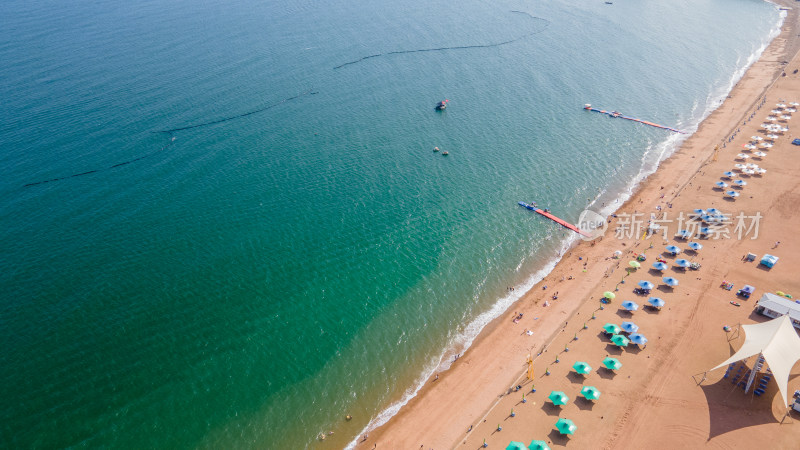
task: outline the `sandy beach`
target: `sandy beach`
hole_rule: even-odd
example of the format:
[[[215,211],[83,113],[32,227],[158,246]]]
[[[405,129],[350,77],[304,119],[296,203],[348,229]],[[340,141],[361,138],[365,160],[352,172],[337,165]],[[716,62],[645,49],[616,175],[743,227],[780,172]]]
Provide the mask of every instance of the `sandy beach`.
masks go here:
[[[485,328],[474,344],[445,372],[434,379],[387,424],[373,431],[356,448],[401,449],[480,448],[485,440],[489,448],[505,448],[509,441],[545,440],[552,447],[589,448],[658,448],[681,447],[743,448],[769,442],[769,448],[796,448],[800,433],[795,412],[780,423],[786,411],[774,381],[760,398],[745,393],[723,378],[724,368],[710,372],[701,384],[702,373],[726,359],[742,345],[744,336],[731,340],[723,327],[763,322],[768,319],[753,312],[753,306],[763,293],[779,291],[800,295],[800,251],[796,222],[800,217],[800,191],[797,178],[800,148],[790,143],[799,134],[800,111],[781,124],[789,127],[760,158],[742,147],[754,137],[768,134],[759,127],[777,103],[800,101],[800,67],[797,10],[789,10],[781,32],[734,88],[727,99],[639,189],[619,210],[602,240],[579,243],[571,249],[553,271],[502,316]],[[728,237],[675,239],[681,213],[686,219],[695,208],[717,208],[733,218]],[[634,345],[619,350],[603,333],[603,324],[634,321],[649,341],[645,348]],[[752,162],[767,170],[762,176],[736,176],[747,183],[734,201],[714,186],[725,172]],[[631,313],[619,308],[626,299],[645,305],[649,296],[633,293],[639,279],[654,282],[653,295],[665,300],[663,309],[642,308]],[[666,233],[643,237],[628,226],[626,220],[640,213],[645,226],[651,214],[664,214]],[[663,253],[666,246],[676,245],[686,251],[688,242],[700,242],[704,248],[676,256],[701,264],[700,270],[684,270],[673,266],[676,258]],[[770,270],[742,259],[746,253],[779,255],[780,262]],[[567,439],[553,427],[559,417],[573,420],[578,429]],[[582,386],[595,386],[602,395],[595,403],[577,396]],[[551,391],[564,391],[571,400],[561,408],[546,400]],[[615,373],[603,369],[601,361],[608,355],[619,359],[623,367]],[[749,283],[757,288],[749,301],[736,296],[736,290]],[[577,361],[586,361],[593,369],[585,376],[577,375],[571,367]],[[800,388],[800,364],[789,381],[789,394]],[[669,267],[663,274],[651,268],[657,257],[665,259]],[[528,354],[534,357],[534,380],[525,379]],[[648,258],[637,271],[628,265],[641,252]],[[681,283],[673,289],[664,285],[661,276],[672,276]],[[617,293],[610,305],[599,302],[606,290]],[[735,284],[731,291],[721,288],[723,280]],[[783,0],[779,4],[794,8],[795,3]],[[749,159],[736,159],[743,151]]]

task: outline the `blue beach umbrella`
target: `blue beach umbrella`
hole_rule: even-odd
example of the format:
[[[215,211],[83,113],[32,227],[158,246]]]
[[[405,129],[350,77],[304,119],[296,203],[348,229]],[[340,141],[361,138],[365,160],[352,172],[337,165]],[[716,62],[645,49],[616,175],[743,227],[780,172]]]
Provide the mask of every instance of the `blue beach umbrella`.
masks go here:
[[[648,281],[643,280],[638,283],[638,286],[642,288],[642,289],[649,290],[654,288],[654,284],[653,283]]]
[[[655,297],[651,297],[647,300],[649,304],[656,308],[660,308],[664,306],[665,304],[664,300],[660,298]]]
[[[743,180],[737,180],[733,182],[738,186],[742,187],[747,185],[747,182]]]
[[[724,188],[728,187],[728,184],[722,181],[719,181],[715,183],[715,186],[719,188]]]
[[[728,191],[727,190],[726,195],[732,198],[736,198],[737,197],[740,195],[738,192],[732,191]]]
[[[680,282],[676,279],[672,277],[664,277],[663,280],[664,283],[671,287],[674,287],[678,285],[679,283]]]
[[[693,250],[697,251],[703,248],[702,244],[696,242],[692,242],[688,244],[688,247]]]
[[[691,237],[692,233],[688,230],[681,230],[676,233],[677,238],[678,237],[684,239]]]
[[[735,173],[731,171],[724,172],[724,177],[729,178],[733,178],[737,175]]]
[[[630,341],[638,345],[644,345],[648,342],[647,338],[643,335],[638,333],[634,333],[629,336]]]
[[[704,222],[709,223],[713,222],[714,218],[712,215],[706,214],[701,217],[701,220]]]
[[[621,328],[625,331],[629,333],[635,333],[639,330],[639,326],[632,322],[628,321],[624,321],[621,325]]]
[[[669,245],[671,246],[667,246],[665,250],[668,252],[669,252],[674,255],[675,255],[681,252],[682,250],[678,247],[674,245]]]
[[[635,311],[639,308],[638,304],[632,301],[625,301],[621,303],[622,307],[629,311]]]
[[[703,209],[695,209],[694,208],[693,213],[697,215],[702,215],[706,214],[706,211]]]
[[[551,449],[547,444],[545,441],[537,440],[532,440],[528,447],[529,450],[551,450]]]
[[[722,212],[716,208],[710,208],[705,211],[709,214],[718,214]]]
[[[711,228],[707,227],[703,227],[699,229],[700,234],[706,235],[711,234],[712,231]]]
[[[679,259],[675,261],[675,263],[676,265],[682,268],[687,268],[691,266],[691,262],[685,259]]]
[[[652,267],[657,270],[662,271],[666,270],[668,267],[669,266],[665,263],[661,262],[655,262]]]

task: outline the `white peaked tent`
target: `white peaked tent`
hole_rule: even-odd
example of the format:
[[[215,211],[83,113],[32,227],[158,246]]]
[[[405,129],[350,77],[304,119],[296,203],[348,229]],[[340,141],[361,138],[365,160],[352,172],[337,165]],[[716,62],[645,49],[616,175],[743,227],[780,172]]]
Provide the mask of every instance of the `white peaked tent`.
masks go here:
[[[734,355],[711,370],[725,366],[733,362],[742,360],[758,354],[763,355],[777,383],[785,405],[788,405],[787,393],[789,376],[793,367],[800,357],[800,338],[797,334],[788,315],[783,316],[761,324],[741,325],[746,335],[744,344]]]

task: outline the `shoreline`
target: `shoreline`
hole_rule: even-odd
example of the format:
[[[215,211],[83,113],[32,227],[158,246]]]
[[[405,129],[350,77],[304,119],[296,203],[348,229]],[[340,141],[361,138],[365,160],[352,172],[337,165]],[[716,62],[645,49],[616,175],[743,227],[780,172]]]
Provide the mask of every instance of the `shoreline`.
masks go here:
[[[550,272],[502,314],[484,327],[461,358],[440,374],[437,382],[429,381],[385,424],[371,431],[369,439],[356,447],[370,447],[376,443],[382,448],[416,448],[418,441],[440,448],[456,446],[464,437],[468,426],[478,427],[482,418],[492,413],[494,404],[502,403],[519,374],[524,374],[524,355],[530,352],[543,354],[587,305],[597,302],[597,288],[605,279],[623,272],[618,260],[606,265],[610,246],[626,246],[609,236],[601,242],[580,242],[572,244]],[[664,186],[670,186],[663,195],[674,201],[714,157],[713,142],[718,142],[721,150],[726,139],[781,77],[780,55],[788,60],[794,58],[798,48],[796,11],[789,10],[783,22],[780,33],[772,40],[756,62],[751,65],[736,83],[725,101],[703,119],[693,134],[683,141],[673,153],[658,163],[654,171],[639,181],[629,199],[619,207],[617,211],[626,211],[639,204],[655,205]],[[510,333],[507,324],[512,308],[524,312],[526,329],[535,329],[533,338],[520,342],[516,329]],[[570,289],[568,295],[562,294],[546,310],[543,303],[558,287]],[[456,414],[447,413],[448,418],[441,417],[444,406],[461,410]],[[590,263],[584,273],[580,263],[571,259],[582,255],[582,261]],[[532,323],[529,317],[547,314],[548,318]],[[562,281],[568,274],[576,278],[572,281]],[[544,285],[550,285],[547,291],[539,288]],[[784,0],[780,6],[790,5]]]

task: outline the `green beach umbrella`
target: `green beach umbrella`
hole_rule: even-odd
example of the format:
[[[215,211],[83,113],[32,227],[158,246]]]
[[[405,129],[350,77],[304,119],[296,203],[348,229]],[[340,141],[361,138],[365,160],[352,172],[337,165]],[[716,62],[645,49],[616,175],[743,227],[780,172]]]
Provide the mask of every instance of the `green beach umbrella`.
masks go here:
[[[532,440],[528,447],[529,449],[530,450],[551,450],[550,448],[545,441],[537,440]]]
[[[607,291],[603,293],[603,296],[607,299],[614,299],[616,296],[613,292]]]
[[[565,405],[569,400],[568,396],[564,392],[560,391],[552,391],[548,398],[552,401],[554,405],[558,406]]]
[[[637,261],[630,261],[629,264],[629,266],[635,269],[637,269],[641,267],[641,264]]]
[[[606,333],[614,335],[620,333],[621,329],[618,325],[610,323],[606,323],[603,327],[606,332]]]
[[[527,450],[527,445],[526,447],[524,443],[515,441],[511,441],[507,447],[506,446],[506,450]]]
[[[592,386],[585,386],[580,391],[581,395],[588,400],[597,400],[601,394],[599,390]]]
[[[572,420],[560,418],[555,425],[558,430],[562,435],[569,434],[569,435],[574,434],[577,428]]]
[[[606,357],[603,361],[604,366],[608,369],[611,370],[619,370],[622,366],[622,364],[618,359],[610,357]]]
[[[573,367],[577,373],[584,375],[589,374],[592,368],[586,363],[581,361],[577,361],[573,366]]]
[[[616,345],[620,347],[626,347],[630,342],[630,340],[626,337],[622,335],[616,334],[611,337],[611,341]]]

